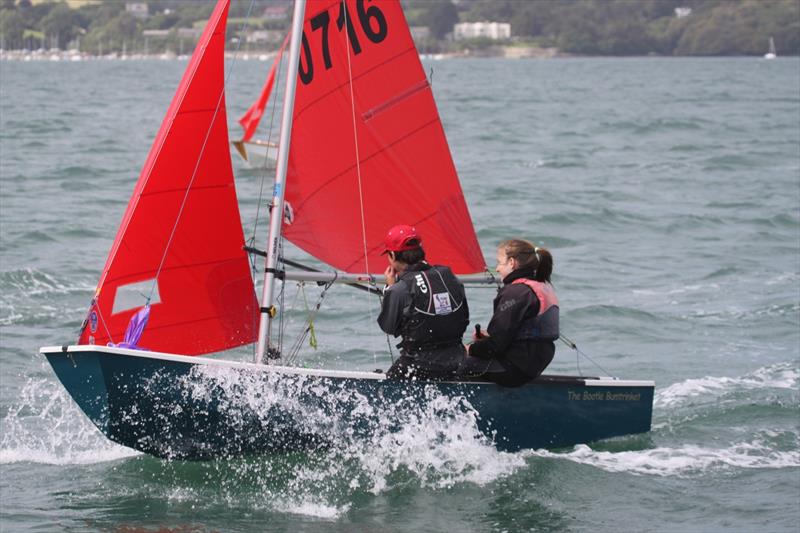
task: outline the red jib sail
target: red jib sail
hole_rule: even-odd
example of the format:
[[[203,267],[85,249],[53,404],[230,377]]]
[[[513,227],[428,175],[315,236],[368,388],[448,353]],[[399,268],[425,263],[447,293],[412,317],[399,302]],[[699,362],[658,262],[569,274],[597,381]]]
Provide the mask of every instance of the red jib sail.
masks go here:
[[[257,305],[247,257],[242,248],[244,241],[231,167],[224,93],[224,59],[225,29],[229,0],[219,0],[187,68],[143,168],[102,274],[95,300],[79,342],[102,344],[121,341],[130,318],[152,292],[153,296],[149,322],[138,344],[150,350],[194,355],[212,352],[251,342],[255,338],[254,316]],[[125,294],[135,296],[126,303]]]
[[[309,0],[306,9],[285,197],[293,219],[284,228],[284,234],[295,244],[334,267],[349,272],[383,272],[386,260],[380,256],[386,231],[395,224],[413,224],[420,232],[429,262],[450,265],[456,273],[474,273],[486,269],[430,88],[399,1],[331,0]]]

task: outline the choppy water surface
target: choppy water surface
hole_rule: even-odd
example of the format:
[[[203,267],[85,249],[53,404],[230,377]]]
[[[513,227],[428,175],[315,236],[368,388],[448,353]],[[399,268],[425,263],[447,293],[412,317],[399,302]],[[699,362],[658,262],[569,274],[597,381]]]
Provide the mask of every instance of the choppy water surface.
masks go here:
[[[2,376],[0,404],[0,531],[239,531],[300,529],[309,531],[728,530],[795,531],[800,517],[800,70],[798,59],[651,59],[451,60],[432,62],[434,91],[485,255],[490,262],[499,239],[526,236],[554,251],[565,332],[613,376],[657,381],[653,432],[572,449],[502,454],[475,433],[474,415],[462,401],[442,398],[428,411],[409,414],[400,428],[363,439],[344,433],[341,446],[315,453],[196,463],[158,460],[109,443],[80,413],[37,351],[39,346],[73,342],[141,166],[186,63],[179,61],[48,63],[0,63],[0,329]],[[370,370],[389,365],[386,340],[375,328],[376,304],[344,287],[333,289],[315,323],[320,347],[302,349],[303,365]],[[236,62],[228,96],[230,126],[256,95],[268,63]],[[246,169],[234,159],[246,233],[251,234],[262,173]],[[295,287],[286,287],[289,335],[301,327],[306,301]],[[476,289],[469,293],[474,322],[488,322],[492,290]],[[560,345],[551,370],[576,373],[575,353]],[[320,290],[308,287],[306,297],[313,305]],[[580,361],[582,372],[599,372],[586,360]]]

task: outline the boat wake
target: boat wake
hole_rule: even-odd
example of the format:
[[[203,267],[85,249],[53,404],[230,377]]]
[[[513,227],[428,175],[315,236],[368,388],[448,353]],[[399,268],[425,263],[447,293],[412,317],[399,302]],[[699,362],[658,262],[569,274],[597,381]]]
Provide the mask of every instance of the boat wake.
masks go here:
[[[751,373],[741,377],[713,377],[709,376],[696,379],[688,379],[657,391],[654,400],[654,409],[671,409],[699,403],[717,402],[727,397],[731,397],[743,392],[776,390],[790,393],[800,389],[800,369],[793,363],[786,362],[760,368]]]
[[[725,448],[714,448],[691,445],[675,447],[660,447],[648,450],[615,452],[594,450],[587,445],[577,445],[573,451],[566,453],[555,453],[543,450],[528,452],[532,456],[554,459],[560,459],[593,466],[609,472],[623,472],[636,475],[650,475],[666,477],[696,477],[715,472],[724,472],[739,469],[776,469],[800,466],[800,434],[793,432],[759,432],[750,440],[737,443]],[[776,450],[776,442],[793,441],[794,450],[786,451]]]
[[[565,460],[593,466],[609,472],[622,472],[638,475],[689,477],[747,469],[773,469],[800,467],[800,426],[797,422],[796,412],[800,399],[800,370],[795,363],[780,363],[760,368],[741,377],[706,377],[686,380],[657,391],[654,401],[655,421],[650,439],[663,445],[632,451],[632,444],[640,437],[627,437],[603,442],[593,448],[582,444],[567,452],[553,452],[542,450],[525,452],[526,456]],[[696,446],[692,441],[707,440],[707,433],[713,433],[720,447]],[[759,421],[754,427],[753,418]]]

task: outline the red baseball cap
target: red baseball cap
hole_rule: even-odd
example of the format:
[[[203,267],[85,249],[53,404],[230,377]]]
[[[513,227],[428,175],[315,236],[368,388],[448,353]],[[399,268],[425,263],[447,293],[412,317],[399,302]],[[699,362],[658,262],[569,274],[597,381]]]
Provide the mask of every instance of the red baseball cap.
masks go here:
[[[422,240],[414,227],[407,225],[396,225],[388,231],[384,240],[385,251],[382,254],[389,252],[398,252],[415,249],[420,247]]]

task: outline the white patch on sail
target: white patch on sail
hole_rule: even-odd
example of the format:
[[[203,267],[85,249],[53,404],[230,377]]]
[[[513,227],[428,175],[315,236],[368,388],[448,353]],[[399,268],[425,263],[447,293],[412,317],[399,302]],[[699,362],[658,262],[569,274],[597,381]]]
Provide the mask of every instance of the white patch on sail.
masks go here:
[[[134,283],[120,286],[116,290],[112,311],[112,314],[144,306],[147,302],[147,297],[153,290],[150,302],[150,305],[160,303],[160,297],[158,287],[157,279],[150,279]]]
[[[445,292],[446,293],[437,293],[433,294],[433,298],[435,310],[436,315],[444,315],[452,313],[452,306],[450,300],[449,294]]]

